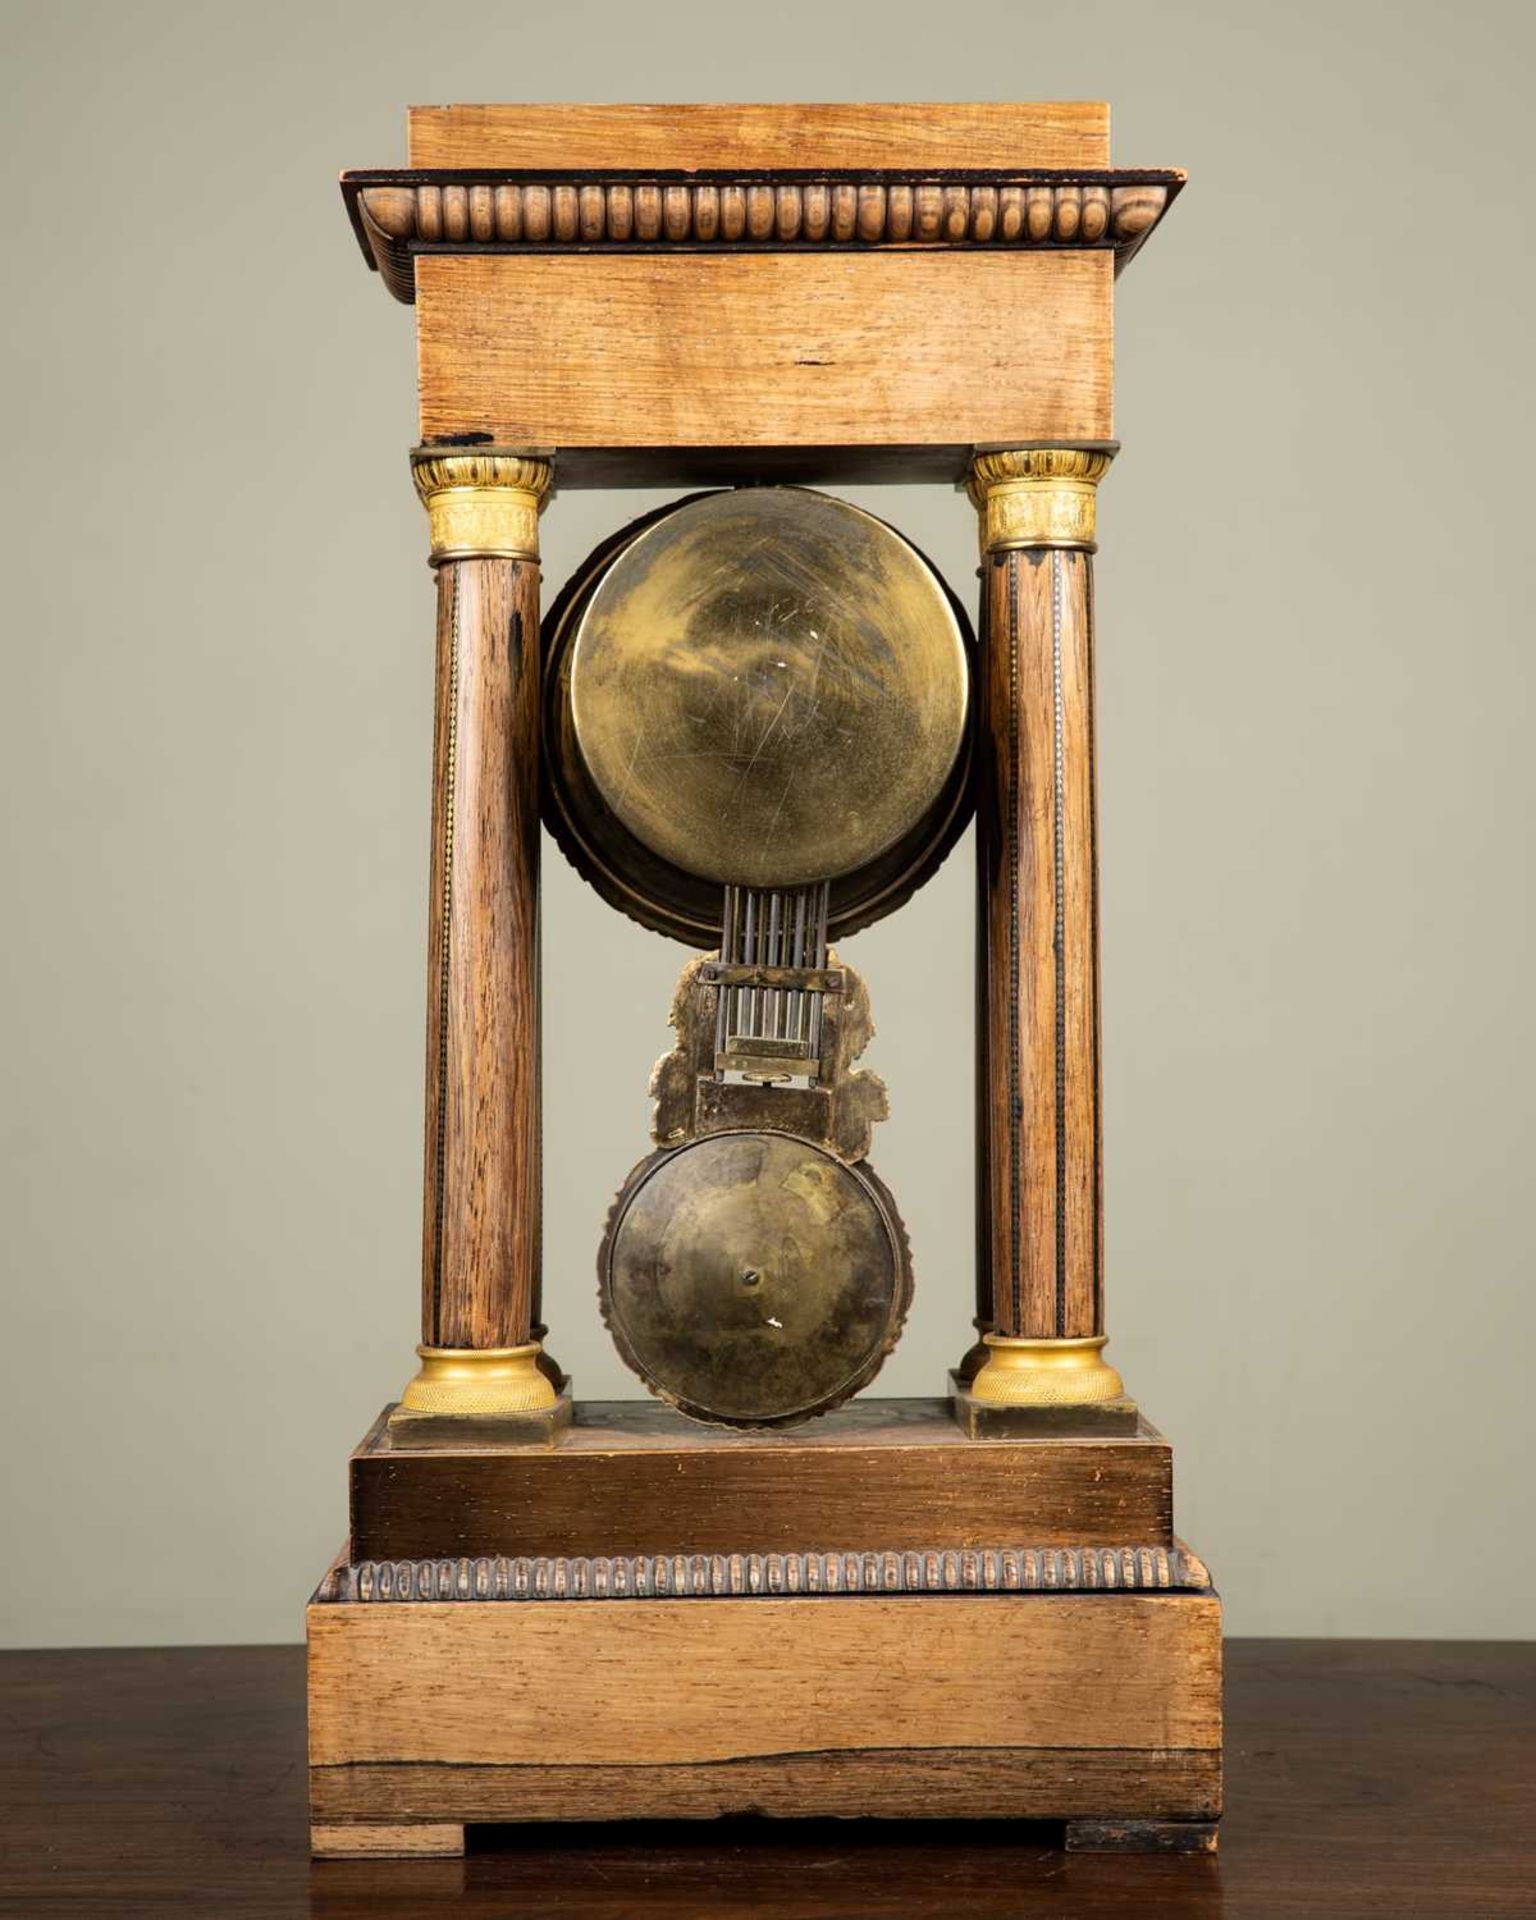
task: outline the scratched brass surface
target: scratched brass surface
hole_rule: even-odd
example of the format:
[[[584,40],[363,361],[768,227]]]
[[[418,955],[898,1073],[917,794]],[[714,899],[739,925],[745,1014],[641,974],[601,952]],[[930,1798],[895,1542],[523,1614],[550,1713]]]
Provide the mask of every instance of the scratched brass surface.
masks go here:
[[[898,1336],[912,1293],[906,1237],[889,1195],[865,1164],[851,1167],[810,1142],[783,1133],[744,1131],[713,1134],[639,1163],[616,1202],[598,1261],[602,1311],[622,1357],[659,1396],[696,1418],[737,1426],[789,1426],[835,1406],[871,1380]]]
[[[604,574],[584,610],[572,644],[569,697],[577,748],[599,793],[625,827],[658,856],[703,879],[760,887],[792,887],[854,871],[880,857],[915,826],[937,799],[960,753],[967,711],[967,660],[959,625],[933,572],[906,542],[872,515],[807,489],[767,487],[706,494],[661,519],[635,539]]]
[[[716,495],[700,495],[657,511],[621,528],[598,546],[555,596],[544,622],[544,818],[558,845],[585,879],[610,904],[648,928],[700,948],[712,947],[720,937],[721,885],[662,856],[633,833],[607,803],[587,767],[576,737],[570,690],[575,638],[595,592],[629,548],[658,525]],[[962,832],[971,812],[972,720],[967,714],[957,759],[934,802],[912,829],[876,859],[830,880],[830,935],[843,939],[896,909],[933,875]],[[944,602],[961,642],[966,703],[970,703],[974,641],[964,608],[928,561],[908,548]],[[756,495],[793,490],[753,489]]]

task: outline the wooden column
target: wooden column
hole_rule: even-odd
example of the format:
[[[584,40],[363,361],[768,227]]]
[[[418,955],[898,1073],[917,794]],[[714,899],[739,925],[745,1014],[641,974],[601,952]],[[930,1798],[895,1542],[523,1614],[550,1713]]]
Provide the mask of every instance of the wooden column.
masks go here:
[[[413,457],[413,478],[431,519],[431,558],[438,580],[436,705],[429,925],[421,1369],[401,1397],[405,1415],[523,1415],[556,1405],[560,1372],[542,1353],[540,1337],[539,694],[540,689],[538,517],[551,476],[547,462],[486,448],[472,452],[420,451]]]
[[[1104,1360],[1099,1028],[1098,922],[1091,567],[1097,485],[1111,459],[1106,450],[1044,447],[976,456],[969,489],[981,516],[983,594],[980,775],[978,788],[980,1201],[978,1317],[986,1355],[969,1384],[974,1399],[1009,1406],[1095,1404],[1123,1398],[1121,1378]]]

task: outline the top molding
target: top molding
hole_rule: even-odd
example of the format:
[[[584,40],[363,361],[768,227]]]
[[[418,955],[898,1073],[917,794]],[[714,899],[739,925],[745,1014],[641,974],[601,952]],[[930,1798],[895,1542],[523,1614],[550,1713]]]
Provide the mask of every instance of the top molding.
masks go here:
[[[487,106],[410,109],[410,169],[344,173],[341,187],[363,254],[398,300],[415,300],[415,259],[422,253],[500,253],[1000,248],[1113,250],[1118,270],[1142,246],[1185,181],[1177,170],[1110,171],[1108,109],[1100,103],[954,105]]]

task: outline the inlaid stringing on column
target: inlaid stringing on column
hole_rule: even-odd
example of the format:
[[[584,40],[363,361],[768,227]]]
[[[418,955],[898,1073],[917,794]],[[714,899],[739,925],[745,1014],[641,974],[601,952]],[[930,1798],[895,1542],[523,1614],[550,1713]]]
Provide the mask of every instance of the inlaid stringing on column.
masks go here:
[[[443,816],[440,853],[442,867],[438,906],[442,917],[437,955],[440,972],[437,1013],[435,1103],[436,1158],[431,1279],[432,1300],[429,1332],[434,1339],[441,1325],[446,1163],[453,888],[453,848],[460,654],[458,571],[450,566],[442,572],[440,589],[449,600],[449,653],[443,777]]]

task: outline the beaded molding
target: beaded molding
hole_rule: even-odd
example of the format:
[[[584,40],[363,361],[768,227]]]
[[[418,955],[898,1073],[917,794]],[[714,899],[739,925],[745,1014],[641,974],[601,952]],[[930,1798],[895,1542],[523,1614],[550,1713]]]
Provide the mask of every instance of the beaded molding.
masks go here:
[[[342,189],[364,255],[397,299],[414,300],[414,259],[422,251],[502,251],[706,249],[784,250],[872,247],[1105,248],[1115,252],[1117,271],[1143,244],[1184,182],[1181,172],[1045,175],[976,173],[939,179],[895,175],[786,173],[760,177],[623,177],[354,172],[343,176]]]
[[[336,1566],[315,1596],[319,1602],[383,1603],[541,1601],[978,1593],[1208,1590],[1211,1582],[1205,1566],[1180,1542],[1171,1547],[1151,1546],[887,1551],[547,1558],[503,1556],[361,1562]]]

